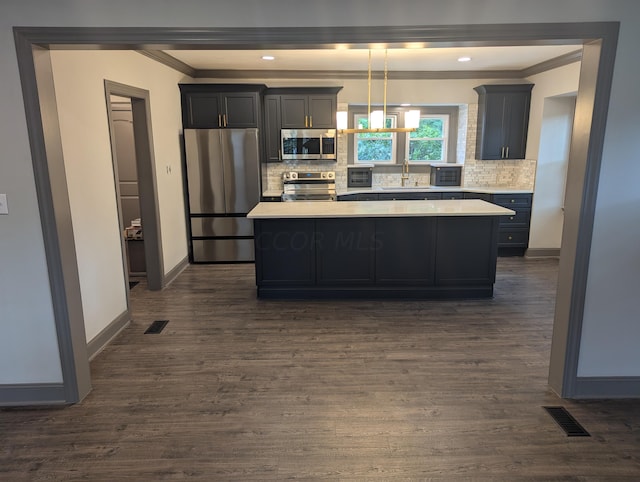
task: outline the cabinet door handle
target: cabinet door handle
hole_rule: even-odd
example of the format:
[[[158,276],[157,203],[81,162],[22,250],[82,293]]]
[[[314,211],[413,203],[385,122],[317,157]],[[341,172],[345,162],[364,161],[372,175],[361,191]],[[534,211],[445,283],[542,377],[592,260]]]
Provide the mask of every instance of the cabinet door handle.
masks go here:
[[[514,220],[514,217],[512,216],[508,219],[513,220]]]
[[[506,149],[506,153],[505,158],[508,158],[509,156],[509,146],[507,146]]]
[[[227,127],[227,115],[225,114],[223,114],[223,123],[224,127]]]
[[[509,236],[508,239],[511,240],[514,238],[511,236]]]
[[[308,127],[308,116],[305,115],[305,127]]]
[[[278,149],[278,160],[281,160],[282,158],[281,153],[281,149]]]
[[[505,150],[504,145],[501,150],[501,159],[504,159],[505,155]]]
[[[222,127],[222,119],[221,121],[222,116],[220,113],[218,116],[218,126],[221,127]]]
[[[313,125],[312,120],[312,116],[309,116],[309,127],[311,127],[312,129]]]

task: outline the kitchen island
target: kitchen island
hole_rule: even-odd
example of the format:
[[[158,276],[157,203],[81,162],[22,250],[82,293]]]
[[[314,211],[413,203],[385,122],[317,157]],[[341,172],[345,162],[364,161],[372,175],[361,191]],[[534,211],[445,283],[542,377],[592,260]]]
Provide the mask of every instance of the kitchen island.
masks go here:
[[[515,214],[512,210],[477,199],[458,200],[408,201],[355,201],[346,203],[329,201],[272,203],[260,203],[246,216],[254,221],[257,294],[261,298],[474,298],[492,296],[495,279],[499,218]]]

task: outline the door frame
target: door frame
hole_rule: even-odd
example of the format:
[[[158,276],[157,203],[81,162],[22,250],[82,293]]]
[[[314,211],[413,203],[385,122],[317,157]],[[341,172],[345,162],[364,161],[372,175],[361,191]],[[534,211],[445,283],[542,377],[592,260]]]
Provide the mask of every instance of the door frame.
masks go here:
[[[371,43],[385,43],[390,46],[401,45],[408,41],[430,44],[466,46],[517,45],[580,43],[584,46],[569,167],[566,204],[550,365],[549,385],[562,397],[572,398],[583,393],[577,371],[596,199],[619,27],[620,22],[583,22],[579,23],[553,23],[428,26],[263,28],[150,28],[128,27],[116,28],[92,27],[14,27],[18,65],[21,79],[37,194],[51,288],[55,321],[59,343],[66,403],[73,403],[82,399],[90,390],[90,383],[78,273],[66,182],[49,49],[59,48],[104,49],[134,49],[159,47],[163,49],[203,49],[308,48],[346,44],[365,46]]]
[[[148,290],[162,290],[164,278],[164,265],[162,255],[163,251],[160,227],[160,220],[153,141],[151,124],[150,97],[149,91],[109,80],[104,81],[110,137],[115,187],[117,198],[120,199],[120,194],[115,141],[115,130],[112,114],[110,96],[114,95],[131,99],[136,163],[138,178],[140,210],[143,223],[145,261],[146,265]],[[121,246],[123,254],[123,263],[127,296],[127,309],[129,312],[128,268],[126,264],[126,240],[121,235]],[[118,215],[122,227],[122,215],[120,203],[118,203]]]

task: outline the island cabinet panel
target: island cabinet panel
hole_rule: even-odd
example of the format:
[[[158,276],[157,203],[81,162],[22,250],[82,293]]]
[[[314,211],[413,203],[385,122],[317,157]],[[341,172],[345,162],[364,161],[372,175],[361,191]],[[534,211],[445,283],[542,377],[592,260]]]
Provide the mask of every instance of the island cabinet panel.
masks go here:
[[[309,218],[255,218],[256,279],[259,297],[264,298],[436,298],[490,297],[493,293],[497,252],[499,215],[478,216],[402,216]]]
[[[254,220],[256,267],[256,277],[258,285],[271,286],[295,286],[315,284],[315,221],[307,219],[276,219],[272,220]]]
[[[436,264],[435,281],[437,285],[492,285],[495,281],[498,227],[499,219],[490,217],[442,217],[437,219],[436,254]]]
[[[319,285],[330,286],[353,285],[368,285],[374,283],[375,240],[374,221],[368,218],[348,219],[320,219],[316,221],[316,263],[317,281]]]
[[[416,285],[429,286],[434,284],[435,244],[435,219],[427,218],[380,218],[375,221],[376,257],[375,261],[376,269],[375,279],[377,283],[392,285]]]

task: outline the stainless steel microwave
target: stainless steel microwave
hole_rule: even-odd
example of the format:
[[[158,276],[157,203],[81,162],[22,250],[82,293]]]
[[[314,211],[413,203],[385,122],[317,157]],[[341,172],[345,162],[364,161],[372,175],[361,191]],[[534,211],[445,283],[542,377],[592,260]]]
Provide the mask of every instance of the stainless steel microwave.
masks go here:
[[[336,143],[336,129],[281,129],[281,151],[283,160],[337,160]]]

